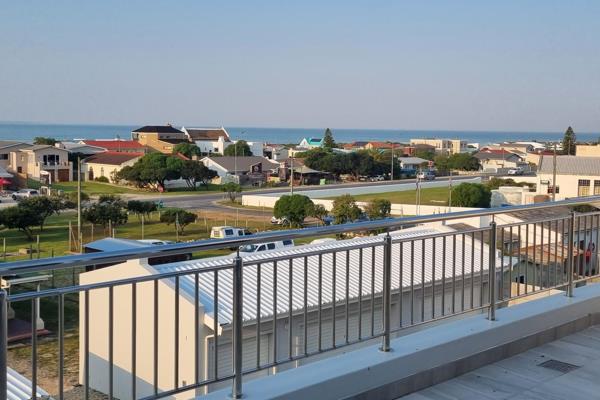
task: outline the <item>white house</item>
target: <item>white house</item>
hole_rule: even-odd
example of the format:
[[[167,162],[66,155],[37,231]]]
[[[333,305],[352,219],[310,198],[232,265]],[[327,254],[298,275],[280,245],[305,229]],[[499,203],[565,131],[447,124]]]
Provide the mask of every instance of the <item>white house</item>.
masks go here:
[[[84,159],[82,163],[82,171],[84,174],[85,180],[93,180],[99,177],[105,177],[112,182],[115,182],[115,174],[126,166],[133,166],[145,154],[141,153],[117,152],[105,151],[107,152],[98,153]]]
[[[545,155],[541,157],[537,175],[537,193],[541,195],[547,195],[550,199],[552,196],[553,186],[556,186],[556,200],[562,200],[568,198],[595,195],[600,194],[600,157],[583,156],[556,156],[556,183],[553,185],[554,157]]]
[[[244,257],[243,314],[244,329],[243,366],[249,368],[287,359],[331,347],[333,343],[342,344],[356,340],[361,331],[363,337],[380,334],[382,321],[381,296],[383,269],[381,235],[362,238],[300,246]],[[232,270],[228,268],[215,272],[202,272],[203,268],[231,265],[231,256],[152,266],[136,260],[80,275],[81,285],[136,276],[144,276],[190,270],[190,274],[180,276],[178,296],[174,279],[162,279],[156,288],[153,282],[138,283],[136,290],[136,370],[137,392],[140,397],[153,394],[155,354],[158,358],[158,391],[171,389],[174,385],[175,323],[175,300],[179,306],[179,333],[178,386],[194,382],[196,354],[199,361],[199,376],[201,380],[230,375],[232,367],[231,353],[232,304]],[[443,232],[450,234],[455,230],[440,225],[433,227],[419,227],[393,232],[392,259],[392,327],[411,323],[431,319],[433,309],[437,315],[462,307],[479,307],[487,286],[488,247],[481,242],[456,235],[456,248],[448,236],[402,243],[398,241]],[[130,284],[114,288],[114,329],[115,397],[129,400],[131,391],[132,328],[132,293]],[[90,366],[90,387],[104,393],[108,391],[108,335],[108,298],[106,289],[89,292]],[[85,296],[81,293],[80,324],[84,332]],[[292,367],[288,364],[273,369],[264,369],[262,375]],[[268,259],[274,255],[284,257],[276,266]],[[154,312],[158,315],[158,335],[155,342]],[[322,310],[321,331],[318,326],[319,297]],[[446,251],[433,251],[433,241],[440,250],[447,241]],[[452,266],[467,265],[464,274]],[[199,326],[195,329],[196,297]],[[260,264],[260,298],[257,290],[259,271]],[[191,398],[192,392],[175,398]],[[323,256],[313,254],[315,250],[323,250]],[[258,340],[256,335],[259,316],[260,322]],[[194,272],[199,271],[197,287]],[[346,287],[346,270],[349,274],[349,283]],[[349,315],[347,334],[345,315]],[[442,294],[442,276],[446,286]],[[305,321],[304,312],[305,297],[307,306]],[[224,386],[216,383],[210,389]]]
[[[236,143],[236,140],[232,140],[228,132],[224,127],[216,128],[189,128],[183,127],[181,129],[189,140],[197,145],[203,154],[209,155],[213,153],[224,154],[224,150],[231,145]],[[246,141],[253,155],[258,156],[263,156],[263,142],[250,142]]]
[[[428,163],[428,160],[422,158],[416,157],[399,157],[397,159],[401,168],[404,169],[412,169],[416,170],[417,169],[421,166]]]
[[[267,176],[276,172],[279,167],[279,163],[273,161],[261,156],[223,156],[221,157],[204,157],[201,161],[205,166],[217,173],[218,177],[216,180],[221,183],[229,181],[239,181],[239,183],[245,183],[245,180],[256,181],[265,181]]]
[[[305,149],[309,149],[313,148],[322,147],[324,138],[304,137],[301,141],[298,146],[299,147]]]

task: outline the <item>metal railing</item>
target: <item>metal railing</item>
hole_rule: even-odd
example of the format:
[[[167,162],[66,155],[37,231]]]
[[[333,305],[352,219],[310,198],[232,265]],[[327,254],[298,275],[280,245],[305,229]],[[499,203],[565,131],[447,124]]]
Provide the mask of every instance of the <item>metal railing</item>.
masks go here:
[[[56,309],[56,398],[65,396],[65,322],[74,317],[65,313],[65,302],[79,309],[79,326],[71,331],[80,339],[79,369],[84,398],[89,398],[92,389],[104,392],[110,398],[155,399],[189,391],[211,390],[231,380],[232,397],[241,398],[243,375],[268,373],[325,352],[377,339],[381,340],[381,351],[390,351],[392,335],[401,334],[404,329],[459,315],[487,312],[490,320],[496,319],[496,309],[528,296],[554,290],[563,290],[572,297],[574,285],[598,277],[598,233],[600,229],[600,212],[574,213],[520,222],[499,223],[495,215],[565,206],[574,206],[600,201],[600,195],[557,202],[373,221],[296,230],[270,232],[230,239],[208,240],[103,253],[93,253],[1,264],[0,277],[116,263],[133,259],[171,256],[275,241],[362,232],[379,232],[375,236],[278,251],[250,257],[235,256],[150,267],[118,279],[93,274],[76,285],[9,294],[0,289],[0,400],[6,400],[8,307],[20,303],[30,313],[32,398],[36,397],[40,365],[37,321],[41,302]],[[423,227],[391,232],[395,229],[430,222],[489,216],[493,219],[488,227],[438,231]],[[119,277],[129,266],[113,267]]]

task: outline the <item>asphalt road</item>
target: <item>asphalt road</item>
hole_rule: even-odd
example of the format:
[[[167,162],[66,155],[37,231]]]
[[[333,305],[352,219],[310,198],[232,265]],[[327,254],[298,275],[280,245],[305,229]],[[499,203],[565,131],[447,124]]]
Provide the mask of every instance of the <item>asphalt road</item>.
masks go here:
[[[141,200],[162,200],[165,207],[176,207],[186,209],[191,209],[215,212],[229,213],[236,212],[235,208],[216,203],[227,198],[225,193],[216,193],[212,192],[203,194],[200,189],[199,193],[180,195],[160,195],[128,196],[129,199],[138,198]],[[371,187],[391,185],[402,183],[414,183],[416,179],[405,179],[407,180],[376,182],[366,182],[342,183],[334,185],[318,186],[309,186],[297,187],[298,190],[326,190],[334,188],[344,188],[351,189],[356,187],[373,186]],[[259,189],[243,192],[247,194],[253,194],[270,193],[274,194],[281,193],[290,193],[290,187],[279,187],[277,188],[271,188]],[[241,215],[256,216],[264,216],[265,214],[259,210],[239,208],[237,212]],[[476,176],[452,176],[454,182],[467,179],[471,179]],[[450,177],[438,177],[435,181],[447,181]]]

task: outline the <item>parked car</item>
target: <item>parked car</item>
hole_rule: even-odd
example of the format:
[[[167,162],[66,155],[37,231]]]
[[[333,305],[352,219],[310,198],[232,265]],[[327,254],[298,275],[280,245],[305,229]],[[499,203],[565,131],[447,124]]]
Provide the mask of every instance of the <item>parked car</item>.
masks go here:
[[[40,195],[38,190],[34,189],[22,189],[12,194],[12,196],[13,200],[18,201],[27,198],[38,196]]]
[[[289,220],[285,217],[280,218],[276,218],[274,215],[271,219],[271,224],[278,225],[289,225]]]
[[[376,182],[383,181],[385,180],[385,177],[382,175],[378,175],[376,176],[371,177],[368,179],[372,182]]]
[[[240,245],[239,252],[242,255],[246,255],[260,252],[264,251],[280,249],[288,247],[294,247],[294,241],[290,239],[286,240],[265,243],[257,244],[252,244],[241,246]]]
[[[253,233],[248,230],[244,228],[240,228],[229,226],[214,226],[211,230],[210,238],[217,239],[237,237],[242,236],[250,235]]]
[[[422,171],[417,174],[417,179],[422,180],[435,180],[435,174],[431,171]]]
[[[524,172],[522,168],[512,168],[508,170],[507,174],[510,175],[523,175],[523,171]]]

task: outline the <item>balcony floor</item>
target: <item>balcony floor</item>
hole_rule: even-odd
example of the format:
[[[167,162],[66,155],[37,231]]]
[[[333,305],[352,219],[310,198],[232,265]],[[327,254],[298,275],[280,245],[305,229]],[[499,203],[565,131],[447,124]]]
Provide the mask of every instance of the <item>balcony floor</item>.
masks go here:
[[[587,399],[600,398],[600,326],[595,326],[498,362],[488,365],[453,379],[403,397],[402,400],[463,400],[476,399],[480,400],[499,399],[524,400],[540,400]],[[580,367],[566,373],[543,367],[538,365],[550,360],[556,360],[575,365]]]

